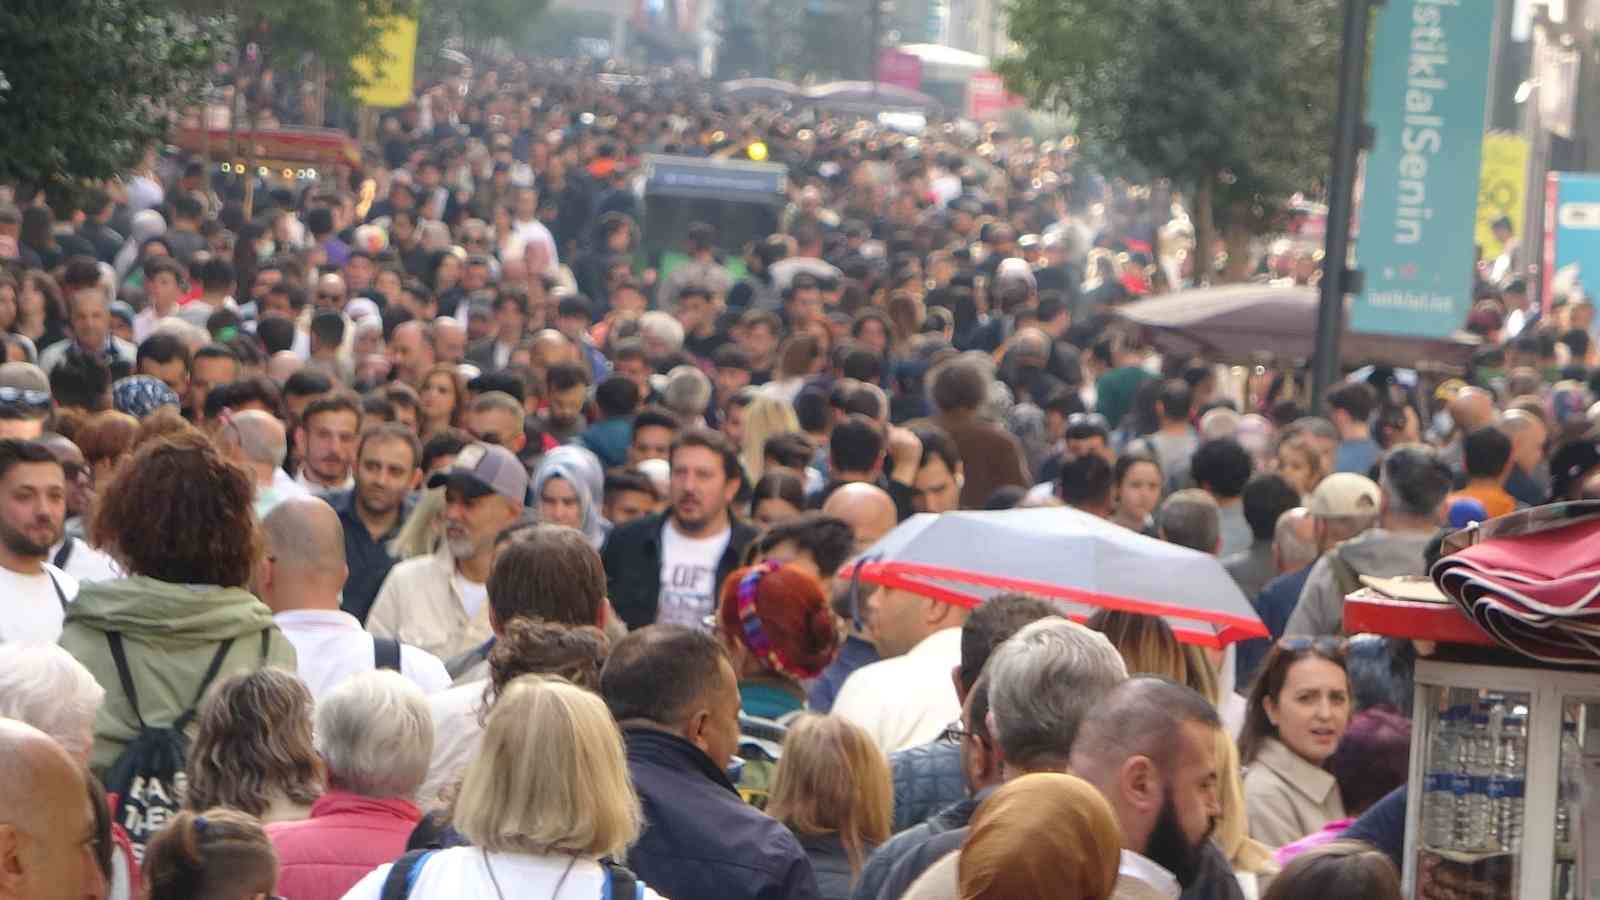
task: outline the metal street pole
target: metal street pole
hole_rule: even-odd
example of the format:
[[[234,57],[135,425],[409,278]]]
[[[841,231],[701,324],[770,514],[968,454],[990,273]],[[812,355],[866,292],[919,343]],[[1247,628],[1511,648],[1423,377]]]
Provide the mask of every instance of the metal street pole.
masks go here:
[[[1312,378],[1312,411],[1319,411],[1326,394],[1339,376],[1340,340],[1344,322],[1344,297],[1359,288],[1357,272],[1347,268],[1349,241],[1358,154],[1362,146],[1362,112],[1370,10],[1379,0],[1345,0],[1338,90],[1325,237],[1325,251]]]

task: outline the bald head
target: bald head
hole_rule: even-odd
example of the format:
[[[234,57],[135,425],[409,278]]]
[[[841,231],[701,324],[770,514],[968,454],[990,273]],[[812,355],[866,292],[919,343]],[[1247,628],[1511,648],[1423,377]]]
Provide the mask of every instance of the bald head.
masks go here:
[[[1463,432],[1470,431],[1492,424],[1495,416],[1495,411],[1493,395],[1485,389],[1469,386],[1460,390],[1450,403],[1449,410],[1452,420]]]
[[[1510,409],[1501,418],[1497,427],[1512,439],[1512,459],[1525,472],[1533,472],[1542,460],[1548,436],[1548,429],[1543,420],[1536,415],[1523,409]]]
[[[439,362],[459,363],[463,358],[467,342],[467,332],[464,324],[454,318],[440,317],[434,321],[435,341],[435,355]]]
[[[342,276],[335,273],[330,273],[320,276],[317,285],[319,293],[338,294],[341,298],[345,293],[346,285]]]
[[[85,777],[80,767],[64,749],[40,730],[16,720],[0,718],[0,757],[6,761],[0,773],[0,897],[51,900],[58,898],[105,898],[105,881],[92,850],[92,840],[100,836]]]
[[[45,446],[56,458],[64,464],[75,463],[80,465],[85,461],[80,449],[73,441],[58,433],[49,432],[41,435],[39,442]]]
[[[262,520],[262,530],[269,560],[267,577],[258,579],[258,589],[264,601],[276,612],[292,609],[331,609],[339,607],[339,594],[347,575],[342,526],[335,511],[322,499],[315,497],[295,497],[281,502]]]
[[[893,529],[898,521],[897,512],[893,499],[883,490],[871,484],[857,482],[843,485],[831,494],[822,508],[824,514],[840,518],[850,525],[858,551],[870,546]]]
[[[545,368],[562,363],[577,363],[578,359],[576,346],[556,329],[544,329],[537,333],[533,339],[534,365]]]
[[[1314,562],[1319,554],[1316,533],[1315,520],[1304,507],[1296,507],[1282,513],[1276,522],[1273,547],[1279,572],[1295,571]]]
[[[304,367],[304,361],[292,349],[275,352],[268,361],[267,374],[272,380],[281,385]]]
[[[65,805],[76,798],[87,798],[86,787],[78,767],[66,750],[44,732],[22,721],[0,717],[0,757],[8,761],[0,775],[0,826],[11,825],[33,833],[40,817],[49,815],[55,805]]]
[[[219,431],[218,438],[226,453],[236,461],[245,464],[258,473],[258,481],[271,478],[271,470],[282,465],[287,451],[286,432],[282,423],[271,414],[257,410],[247,410],[232,415]]]

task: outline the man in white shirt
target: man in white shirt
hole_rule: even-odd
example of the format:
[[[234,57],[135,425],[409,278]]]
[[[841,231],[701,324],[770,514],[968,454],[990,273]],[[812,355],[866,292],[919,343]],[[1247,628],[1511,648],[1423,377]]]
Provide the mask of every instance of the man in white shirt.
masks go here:
[[[148,305],[134,319],[134,342],[141,342],[151,334],[162,319],[177,314],[184,292],[182,267],[174,260],[166,256],[151,257],[143,265],[144,281]]]
[[[429,488],[445,487],[445,546],[435,554],[406,560],[393,567],[380,589],[367,620],[367,628],[375,635],[396,637],[448,660],[482,645],[492,635],[486,584],[494,561],[496,537],[523,515],[528,476],[517,456],[502,447],[477,442],[462,449],[449,469],[435,473],[427,483]]]
[[[296,649],[298,673],[317,700],[347,678],[379,667],[378,643],[352,615],[340,610],[340,592],[347,576],[342,529],[337,513],[324,501],[313,496],[284,499],[261,521],[266,548],[255,574],[256,594],[273,610],[275,623]],[[398,671],[429,694],[449,687],[450,679],[441,661],[424,650],[402,644],[398,646]]]
[[[886,754],[931,741],[960,716],[960,703],[950,685],[950,673],[960,665],[961,629],[970,612],[966,608],[929,598],[901,588],[878,587],[867,599],[868,632],[876,646],[881,660],[857,670],[844,682],[832,711],[866,729]]]
[[[351,395],[335,393],[319,398],[306,407],[299,427],[296,431],[296,442],[302,461],[296,480],[311,493],[318,494],[349,489],[354,486],[353,470],[362,422],[362,409],[357,399]]]
[[[77,596],[78,582],[48,563],[50,547],[62,539],[67,491],[63,466],[41,442],[5,439],[0,440],[0,642],[19,641],[54,643],[59,639],[67,604]]]
[[[435,797],[440,788],[455,782],[477,750],[483,733],[478,714],[488,685],[487,653],[517,618],[566,628],[603,627],[606,619],[605,574],[599,556],[580,531],[547,523],[515,530],[499,549],[487,584],[490,622],[496,636],[457,660],[453,667],[460,673],[455,686],[428,698],[436,735],[428,774],[417,799],[425,804]]]
[[[612,531],[603,550],[610,599],[619,616],[633,629],[652,624],[673,624],[700,629],[706,616],[715,611],[719,587],[739,562],[755,531],[729,513],[741,481],[737,448],[721,433],[697,427],[684,430],[675,440],[670,451],[670,506],[666,512],[638,519]]]
[[[524,188],[518,192],[509,240],[501,247],[503,258],[522,258],[526,263],[529,274],[543,273],[555,276],[559,270],[559,260],[556,245],[551,232],[537,217],[538,193],[534,188]]]

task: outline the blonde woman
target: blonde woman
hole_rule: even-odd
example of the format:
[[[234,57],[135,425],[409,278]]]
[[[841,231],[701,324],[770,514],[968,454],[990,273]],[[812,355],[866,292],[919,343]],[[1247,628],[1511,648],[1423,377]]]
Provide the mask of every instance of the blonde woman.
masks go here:
[[[426,489],[421,493],[410,514],[395,537],[389,543],[387,551],[399,561],[430,554],[438,549],[442,536],[442,517],[445,507],[445,487]]]
[[[659,900],[656,892],[613,887],[632,878],[601,862],[602,858],[620,859],[641,833],[642,813],[626,767],[621,734],[599,696],[560,679],[528,674],[509,683],[488,716],[479,754],[469,763],[454,809],[453,823],[471,845],[438,851],[419,859],[410,853],[395,864],[378,867],[345,895],[345,900],[379,900],[392,868],[400,867],[412,884],[409,896],[415,900],[500,900],[517,897],[584,900],[623,896]]]
[[[779,434],[800,432],[800,426],[792,404],[770,393],[760,392],[744,409],[744,425],[740,460],[752,485],[763,476],[765,467],[764,446],[768,439]]]
[[[871,852],[889,836],[892,819],[892,784],[887,760],[866,731],[841,717],[809,715],[796,720],[788,729],[766,811],[792,831],[808,854],[822,900],[843,900],[851,895],[852,886]]]
[[[1088,628],[1102,633],[1123,658],[1129,675],[1146,674],[1159,676],[1179,684],[1192,684],[1187,655],[1164,618],[1123,611],[1097,610],[1085,623]],[[1214,690],[1206,699],[1215,702]]]
[[[1237,747],[1225,730],[1218,730],[1216,736],[1218,767],[1218,796],[1220,811],[1215,823],[1213,840],[1229,861],[1246,900],[1258,900],[1266,893],[1272,879],[1280,871],[1272,849],[1249,836],[1248,821]]]

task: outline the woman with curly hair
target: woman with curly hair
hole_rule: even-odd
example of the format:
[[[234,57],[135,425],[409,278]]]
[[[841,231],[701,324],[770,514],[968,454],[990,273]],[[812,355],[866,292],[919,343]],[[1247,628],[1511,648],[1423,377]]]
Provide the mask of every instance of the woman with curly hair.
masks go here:
[[[307,686],[293,673],[274,667],[232,676],[211,689],[201,707],[194,741],[188,754],[186,807],[198,811],[220,806],[245,812],[266,824],[307,819],[313,804],[323,792],[322,769],[313,739],[313,699]]]
[[[141,446],[100,492],[90,530],[92,543],[112,555],[127,574],[125,578],[84,584],[67,615],[60,642],[108,691],[96,720],[92,768],[103,774],[142,727],[168,727],[199,701],[212,660],[218,660],[216,680],[273,665],[295,670],[294,649],[273,624],[272,611],[246,589],[260,551],[250,476],[225,460],[207,438],[194,431],[153,440]],[[121,686],[119,661],[134,689],[132,698]]]

